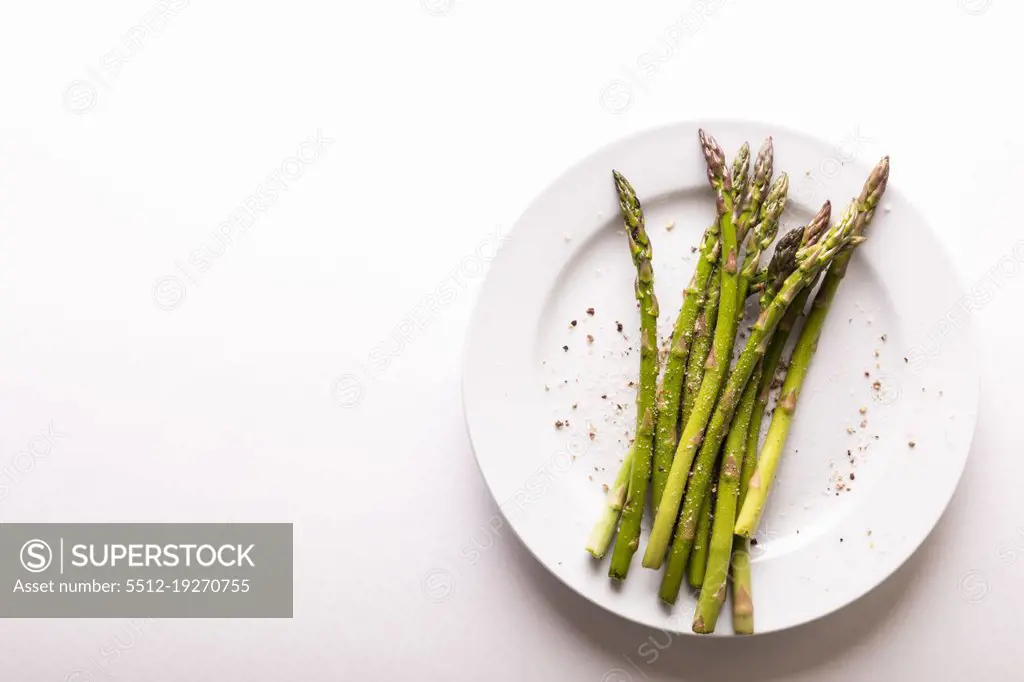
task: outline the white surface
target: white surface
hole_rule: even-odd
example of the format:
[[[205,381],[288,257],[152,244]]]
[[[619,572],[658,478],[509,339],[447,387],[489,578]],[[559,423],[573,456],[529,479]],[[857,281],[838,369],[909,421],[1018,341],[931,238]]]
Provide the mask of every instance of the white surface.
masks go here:
[[[94,110],[75,115],[63,107],[65,87],[89,74],[155,3],[120,1],[101,3],[9,3],[0,22],[4,106],[0,108],[0,381],[2,470],[49,420],[69,436],[0,500],[3,520],[293,520],[296,524],[296,618],[291,621],[156,621],[133,637],[128,621],[4,621],[0,652],[4,680],[62,680],[76,667],[123,680],[426,679],[730,679],[848,682],[900,675],[936,681],[1020,679],[1024,657],[1014,638],[1024,603],[1024,497],[1019,495],[1024,427],[1016,403],[1024,373],[1020,348],[1024,275],[1005,258],[1024,235],[1012,212],[1024,181],[1024,111],[1012,71],[1022,61],[1020,4],[1007,0],[718,3],[496,2],[457,0],[446,15],[433,16],[416,0],[382,3],[188,3],[98,90]],[[821,623],[752,641],[693,641],[631,625],[587,603],[557,583],[495,519],[496,510],[469,450],[459,399],[459,359],[468,314],[481,280],[471,253],[491,254],[496,226],[510,227],[531,199],[563,169],[612,139],[665,122],[721,116],[773,121],[836,142],[857,141],[866,159],[890,152],[895,176],[955,254],[963,279],[976,285],[975,310],[965,313],[950,300],[949,322],[921,343],[921,352],[943,353],[943,339],[969,324],[982,343],[983,395],[971,464],[946,515],[919,553],[878,590]],[[165,312],[152,302],[152,285],[182,262],[318,127],[337,141],[192,285],[181,308]],[[772,65],[781,79],[748,79],[746,95],[721,82],[722,75],[764,74]],[[342,384],[332,401],[332,382],[349,373],[361,381],[362,393]],[[421,302],[448,291],[427,315]],[[360,247],[372,235],[388,249]]]
[[[714,215],[714,200],[693,122],[648,130],[601,149],[567,171],[537,197],[508,235],[508,244],[492,263],[467,333],[463,388],[468,428],[482,472],[507,522],[532,553],[570,588],[609,611],[654,628],[690,634],[695,600],[685,589],[671,610],[656,598],[664,572],[642,569],[638,555],[624,585],[607,579],[609,558],[599,564],[582,550],[616,475],[635,426],[638,318],[633,289],[636,273],[629,256],[610,169],[618,169],[630,179],[643,205],[654,256],[655,288],[664,313],[659,319],[658,347],[667,348],[679,301],[696,264],[691,250]],[[977,350],[965,330],[933,358],[903,356],[912,339],[924,338],[964,287],[953,276],[935,279],[930,272],[952,270],[952,262],[894,180],[887,190],[833,306],[807,381],[775,486],[753,544],[752,580],[757,632],[768,633],[807,623],[838,610],[888,578],[926,538],[947,506],[967,460],[978,407]],[[743,141],[774,137],[776,167],[793,175],[792,197],[781,220],[780,234],[807,222],[819,207],[813,196],[813,170],[832,153],[831,144],[777,126],[715,120],[699,122],[727,149],[736,150]],[[828,187],[839,218],[849,198],[858,194],[874,163],[845,158]],[[731,611],[726,607],[715,634],[732,634]],[[757,313],[753,303],[740,331],[744,338]],[[646,519],[640,552],[648,543]]]

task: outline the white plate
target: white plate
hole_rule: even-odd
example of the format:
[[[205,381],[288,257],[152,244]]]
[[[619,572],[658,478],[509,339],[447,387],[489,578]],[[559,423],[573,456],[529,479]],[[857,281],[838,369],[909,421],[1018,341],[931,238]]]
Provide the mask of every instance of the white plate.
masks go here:
[[[540,562],[580,595],[628,619],[661,629],[689,633],[695,598],[686,592],[671,610],[656,598],[661,573],[640,566],[650,519],[626,583],[617,586],[607,578],[608,558],[599,563],[583,551],[587,535],[603,504],[602,483],[611,484],[634,424],[638,315],[633,295],[634,273],[620,219],[610,170],[619,169],[630,179],[643,203],[652,244],[662,339],[668,336],[695,261],[691,249],[713,216],[713,203],[697,141],[697,124],[679,124],[638,134],[595,153],[555,181],[524,213],[491,267],[474,313],[465,347],[463,391],[469,434],[487,485],[517,534]],[[805,387],[780,471],[758,534],[753,575],[756,631],[763,633],[803,624],[841,608],[879,584],[911,555],[941,517],[965,466],[976,419],[979,384],[974,347],[963,329],[951,334],[947,313],[963,293],[948,257],[921,216],[899,191],[900,159],[893,159],[892,181],[836,299]],[[703,124],[731,155],[745,139],[756,149],[767,134],[775,137],[776,171],[788,171],[792,187],[782,230],[801,224],[829,197],[836,215],[859,190],[876,158],[848,160],[841,149],[796,132],[757,123],[711,121]],[[718,625],[719,634],[732,633],[728,604]],[[569,427],[554,428],[558,419],[569,419]]]

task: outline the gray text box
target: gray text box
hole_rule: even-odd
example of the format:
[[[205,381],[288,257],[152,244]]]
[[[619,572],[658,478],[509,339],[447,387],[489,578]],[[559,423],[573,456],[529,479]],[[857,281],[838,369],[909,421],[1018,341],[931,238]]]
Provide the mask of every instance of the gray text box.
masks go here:
[[[292,618],[293,574],[293,529],[291,524],[260,523],[246,524],[20,524],[0,523],[0,618],[67,617],[213,617]]]

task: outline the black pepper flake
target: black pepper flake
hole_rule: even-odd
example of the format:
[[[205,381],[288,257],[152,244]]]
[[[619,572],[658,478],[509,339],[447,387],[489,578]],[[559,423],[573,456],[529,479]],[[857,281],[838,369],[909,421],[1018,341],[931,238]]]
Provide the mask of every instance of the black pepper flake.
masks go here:
[[[592,344],[594,341],[594,336],[590,334],[588,334],[586,338],[588,343]]]
[[[864,375],[865,377],[869,377],[870,375],[869,371],[864,371]]]
[[[884,334],[880,336],[881,341],[886,342],[887,340],[887,334]]]
[[[595,308],[591,307],[586,310],[586,314],[589,316],[594,316],[595,312]]]
[[[567,352],[568,350],[569,349],[567,345],[563,345],[562,348],[564,352]]]
[[[844,542],[844,540],[845,539],[841,538],[839,540],[840,543]]]
[[[855,473],[853,472],[852,471],[849,475],[850,480],[855,480]]]
[[[607,394],[602,394],[601,397],[603,399],[607,399]]]
[[[908,443],[909,447],[913,448],[916,447],[916,442],[912,440],[911,439]]]
[[[752,538],[750,541],[751,546],[757,546],[758,542],[756,538]]]
[[[570,325],[572,327],[576,327],[578,323],[577,320],[573,319],[575,320],[571,320]]]
[[[623,324],[620,322],[616,321],[616,325],[618,333],[623,331]]]
[[[907,357],[905,357],[903,358],[905,363],[908,363],[909,361]]]
[[[554,422],[555,429],[556,428],[561,429],[566,424],[562,420],[558,420]]]

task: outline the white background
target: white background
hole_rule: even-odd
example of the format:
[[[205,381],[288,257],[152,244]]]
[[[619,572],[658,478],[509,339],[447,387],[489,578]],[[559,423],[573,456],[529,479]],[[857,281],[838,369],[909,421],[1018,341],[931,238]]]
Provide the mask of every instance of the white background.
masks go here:
[[[1018,82],[1024,9],[1011,0],[701,1],[630,3],[454,0],[266,3],[117,0],[103,3],[7,3],[0,24],[0,478],[3,521],[294,521],[296,536],[295,619],[288,621],[0,620],[0,670],[5,680],[521,680],[858,680],[882,678],[1020,680],[1024,655],[1016,641],[1024,610],[1023,421],[1016,403],[1024,375],[1019,308],[1024,276],[991,270],[1021,241],[1024,138]],[[663,122],[710,117],[754,118],[800,129],[839,145],[857,139],[865,159],[892,154],[892,180],[924,210],[955,257],[964,284],[993,281],[996,293],[984,308],[956,318],[979,337],[984,375],[981,414],[971,460],[957,495],[931,538],[906,566],[868,597],[821,622],[765,638],[720,641],[674,638],[620,621],[567,592],[507,531],[489,532],[497,510],[476,468],[463,426],[459,388],[460,345],[481,275],[466,259],[500,227],[508,230],[533,196],[570,164],[613,139]],[[188,260],[262,185],[279,187],[277,199],[202,272]],[[423,319],[420,303],[445,281],[456,282],[458,297]],[[317,159],[299,169],[285,160],[320,131]],[[15,459],[51,427],[61,434],[43,456]],[[273,173],[302,173],[281,189]],[[484,548],[469,561],[462,549],[474,541]],[[652,660],[650,637],[665,648]]]

